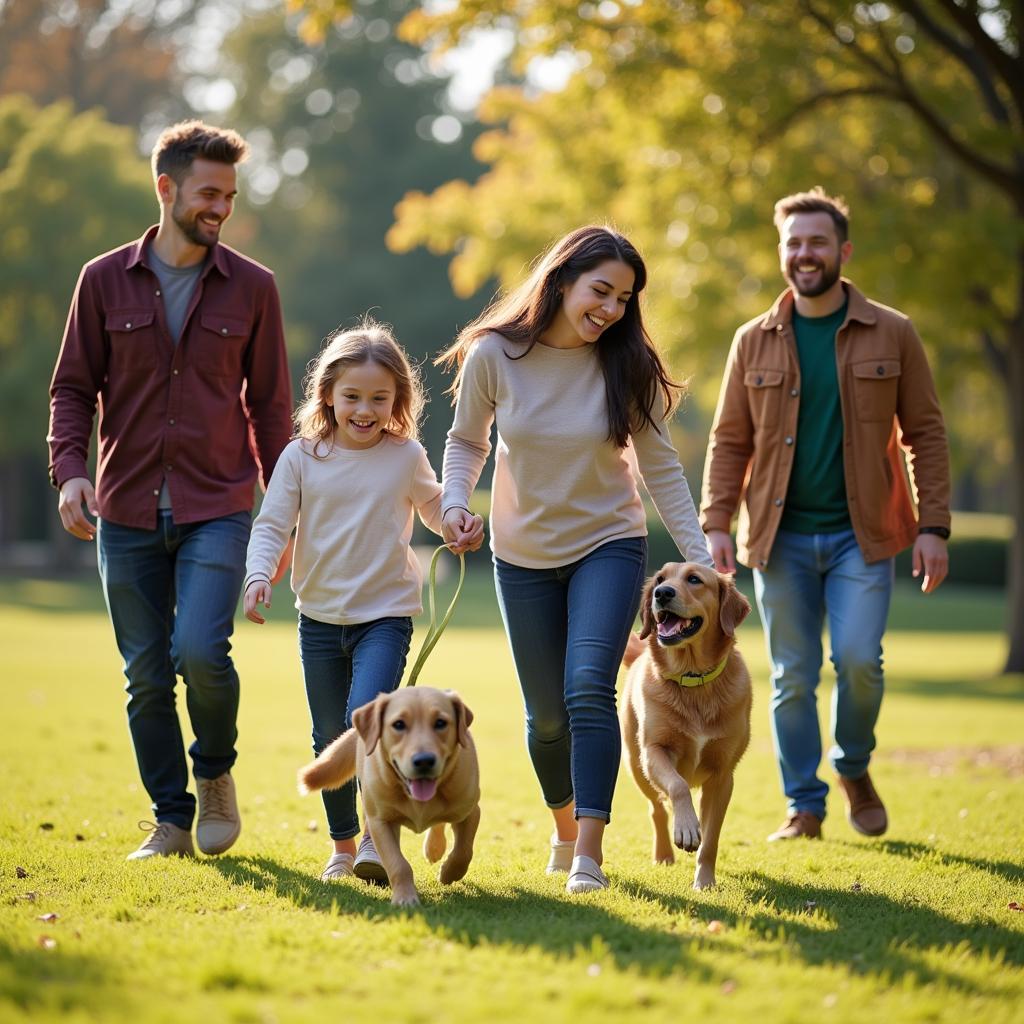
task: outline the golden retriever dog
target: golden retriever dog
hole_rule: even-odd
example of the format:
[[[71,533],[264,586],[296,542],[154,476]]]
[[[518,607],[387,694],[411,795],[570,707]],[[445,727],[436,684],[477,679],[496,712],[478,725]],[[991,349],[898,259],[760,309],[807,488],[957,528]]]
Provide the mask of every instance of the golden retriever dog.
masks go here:
[[[439,880],[446,885],[465,877],[473,855],[473,843],[480,820],[478,762],[469,727],[474,717],[456,693],[425,687],[408,687],[383,695],[353,712],[353,726],[298,772],[299,792],[337,788],[355,776],[359,778],[367,827],[391,884],[393,905],[411,905],[419,902],[411,866],[401,853],[400,829],[403,825],[418,833],[430,828],[424,843],[424,854],[431,863],[439,861],[446,849],[444,822],[453,824],[453,848],[440,869]]]
[[[713,887],[720,832],[733,789],[733,771],[749,743],[752,694],[749,673],[735,645],[734,632],[751,609],[731,578],[697,563],[668,563],[646,583],[641,602],[641,634],[631,635],[624,662],[628,669],[620,712],[625,758],[638,787],[651,803],[655,863],[673,863],[672,843],[687,852],[697,851],[693,888]],[[696,815],[690,788],[701,787],[700,818]],[[670,842],[665,799],[673,806],[673,828]]]

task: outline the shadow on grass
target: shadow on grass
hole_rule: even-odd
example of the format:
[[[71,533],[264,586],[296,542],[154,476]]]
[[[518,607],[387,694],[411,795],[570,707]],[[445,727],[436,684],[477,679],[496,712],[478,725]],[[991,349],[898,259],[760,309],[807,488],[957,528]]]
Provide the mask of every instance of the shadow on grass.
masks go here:
[[[948,679],[908,678],[904,676],[887,676],[885,685],[888,693],[904,696],[948,699],[960,701],[966,698],[1018,703],[1024,691],[1024,678],[1020,675],[987,675],[968,679]]]
[[[897,840],[881,840],[878,844],[879,851],[888,854],[893,854],[911,860],[937,859],[941,864],[955,864],[996,875],[1008,882],[1016,884],[1024,883],[1024,864],[968,856],[941,851],[926,843]]]
[[[89,994],[95,990],[94,1008],[101,1002],[109,1008],[112,973],[104,960],[74,952],[65,934],[60,934],[58,948],[52,951],[20,948],[0,939],[0,1017],[4,1017],[2,1009],[6,1004],[28,1014],[54,1016],[83,1008],[91,1002]]]
[[[619,891],[662,907],[672,917],[668,923],[634,925],[596,900],[570,900],[514,886],[495,891],[465,880],[438,897],[426,891],[421,906],[403,911],[384,901],[383,893],[348,884],[325,883],[266,858],[220,858],[210,864],[231,882],[271,891],[301,907],[327,913],[357,914],[376,921],[404,914],[414,915],[446,940],[473,947],[481,944],[543,950],[560,958],[592,953],[597,958],[609,957],[618,967],[660,977],[683,969],[692,980],[713,984],[725,979],[713,968],[713,957],[694,955],[695,942],[716,940],[706,937],[704,921],[716,918],[732,929],[748,929],[766,944],[761,951],[749,950],[751,956],[777,956],[781,946],[796,951],[807,965],[840,967],[860,974],[888,978],[910,976],[920,985],[941,981],[969,994],[991,993],[991,979],[982,986],[957,971],[953,960],[943,952],[967,946],[973,956],[984,954],[1015,967],[1024,965],[1024,936],[993,921],[958,922],[914,898],[896,900],[880,893],[826,888],[788,882],[757,871],[735,879],[745,890],[749,912],[739,913],[699,897],[670,893],[632,877],[615,882]],[[1011,881],[1020,879],[1021,871],[1012,865],[975,858],[946,857],[978,870],[996,871]],[[931,849],[912,843],[887,843],[883,852],[912,857]]]

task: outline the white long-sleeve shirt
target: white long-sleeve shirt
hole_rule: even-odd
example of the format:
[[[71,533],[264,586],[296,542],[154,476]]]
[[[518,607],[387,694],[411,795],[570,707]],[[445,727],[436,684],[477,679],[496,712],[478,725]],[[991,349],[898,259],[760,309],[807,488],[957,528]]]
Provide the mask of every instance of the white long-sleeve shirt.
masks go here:
[[[443,475],[443,508],[467,507],[489,453],[492,423],[497,425],[497,445],[491,495],[490,537],[492,550],[500,559],[525,568],[551,568],[572,563],[610,540],[647,535],[646,518],[634,471],[636,467],[676,545],[687,560],[713,565],[698,521],[693,500],[666,424],[637,431],[623,450],[609,438],[606,385],[594,345],[562,350],[537,343],[523,358],[509,359],[504,352],[520,349],[495,333],[478,340],[466,357],[455,417],[445,448]]]
[[[428,528],[440,533],[441,488],[419,442],[386,435],[371,449],[352,450],[335,447],[327,453],[322,443],[314,456],[311,441],[294,439],[284,450],[276,466],[248,545],[245,586],[255,579],[270,579],[296,523],[297,529],[291,579],[297,608],[312,620],[344,625],[367,622],[386,616],[414,616],[421,611],[422,572],[410,546],[415,510]]]

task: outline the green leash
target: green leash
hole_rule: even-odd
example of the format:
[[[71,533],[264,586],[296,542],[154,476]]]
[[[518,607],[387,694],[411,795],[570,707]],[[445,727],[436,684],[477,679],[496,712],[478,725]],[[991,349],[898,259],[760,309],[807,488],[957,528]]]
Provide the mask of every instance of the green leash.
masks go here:
[[[437,623],[435,601],[437,562],[442,551],[448,550],[448,545],[441,545],[434,550],[431,560],[429,570],[428,596],[430,616],[430,624],[425,638],[409,676],[407,685],[411,687],[415,685],[420,672],[427,658],[440,638],[451,618],[462,589],[465,573],[465,560],[463,552],[458,554],[460,565],[460,575],[454,595],[440,624]]]

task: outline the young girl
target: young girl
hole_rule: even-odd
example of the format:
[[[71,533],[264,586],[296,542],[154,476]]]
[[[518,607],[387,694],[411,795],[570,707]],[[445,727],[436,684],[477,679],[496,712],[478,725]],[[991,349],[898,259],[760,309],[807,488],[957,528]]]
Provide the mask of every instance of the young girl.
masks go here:
[[[424,393],[404,353],[385,328],[369,321],[361,327],[332,335],[306,375],[305,399],[295,414],[296,436],[280,457],[252,532],[247,555],[244,610],[251,622],[264,623],[258,604],[270,607],[272,574],[297,523],[292,579],[299,616],[299,647],[312,724],[313,749],[317,755],[350,725],[353,710],[400,683],[412,632],[412,617],[421,610],[422,575],[410,545],[414,509],[429,528],[439,533],[441,487],[416,436]],[[355,838],[359,831],[354,782],[322,795],[334,850],[321,876],[325,880],[354,875],[370,881],[386,882],[386,875],[367,831],[356,851]],[[472,543],[480,544],[482,519],[469,522]]]
[[[490,525],[497,594],[525,704],[529,754],[555,825],[548,872],[568,871],[568,892],[607,888],[608,881],[601,869],[603,837],[619,763],[620,737],[615,704],[616,675],[637,609],[646,560],[646,521],[634,471],[635,466],[685,560],[712,564],[666,421],[681,389],[670,380],[643,326],[638,298],[647,280],[643,260],[628,240],[610,229],[590,226],[569,233],[544,254],[530,278],[471,323],[438,361],[459,367],[455,382],[456,409],[444,456],[443,533],[447,540],[472,545],[469,500],[489,452],[492,422],[498,430]]]

